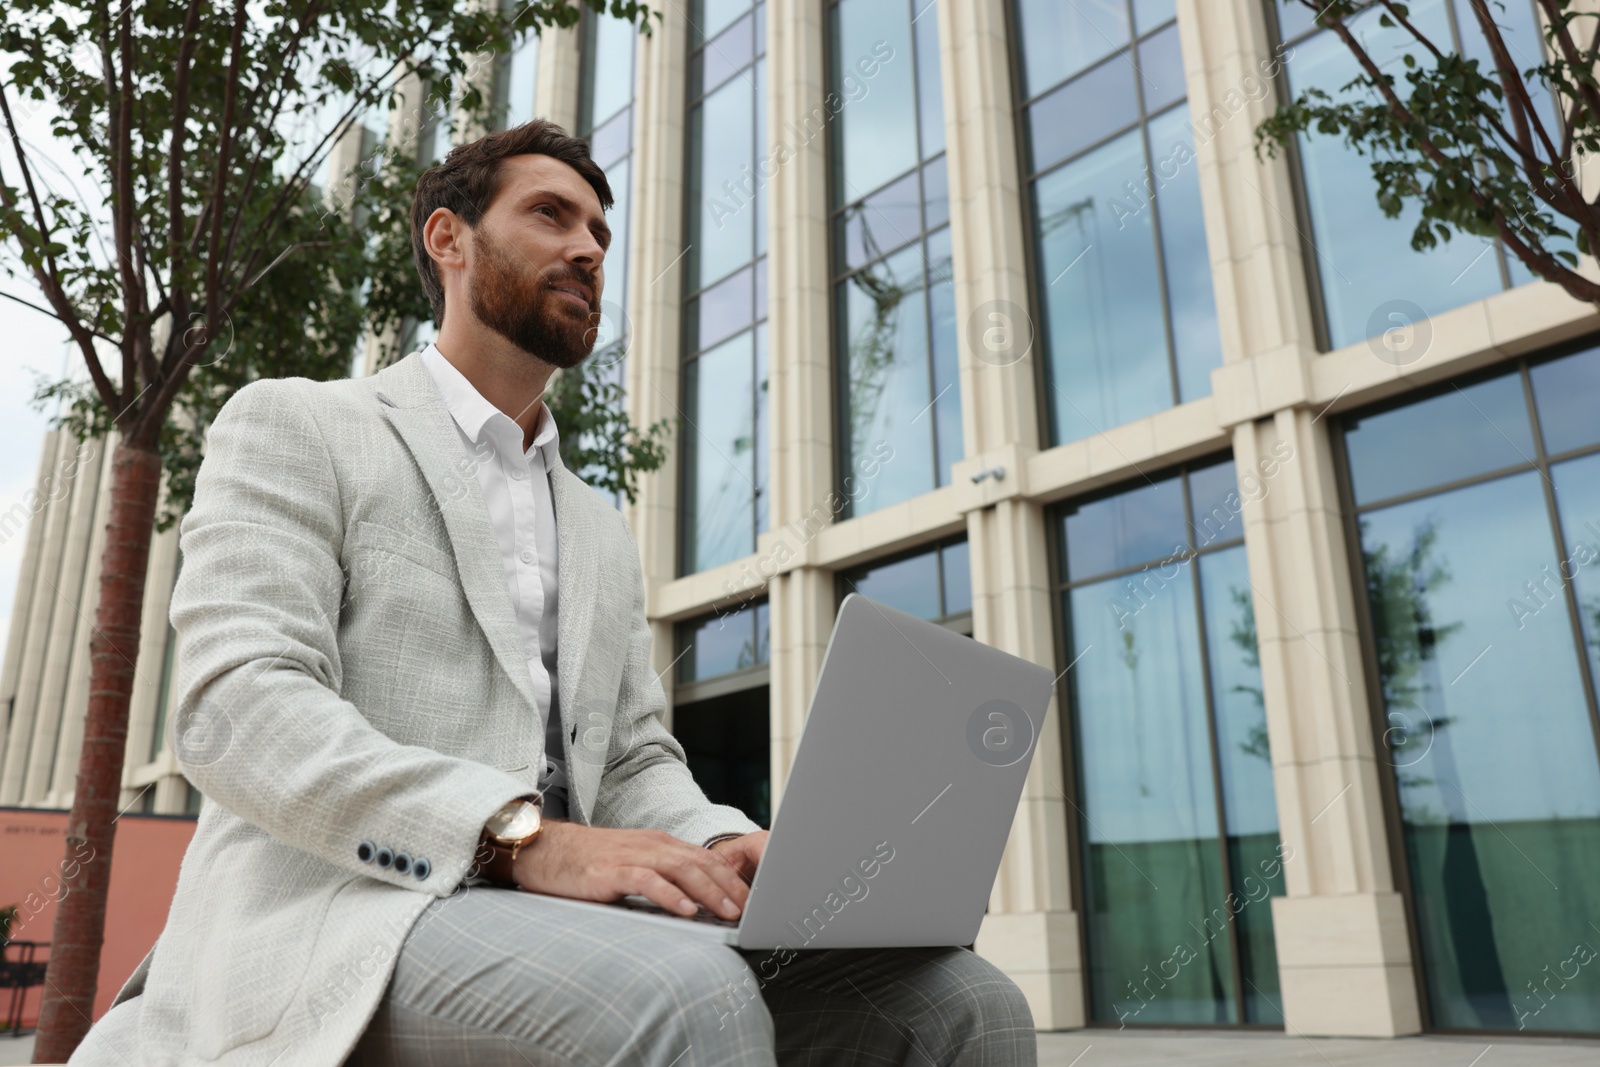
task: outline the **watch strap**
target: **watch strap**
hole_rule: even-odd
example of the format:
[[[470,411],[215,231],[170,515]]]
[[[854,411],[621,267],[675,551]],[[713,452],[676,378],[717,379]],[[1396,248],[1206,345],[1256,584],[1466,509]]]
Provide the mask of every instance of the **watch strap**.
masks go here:
[[[512,873],[514,860],[520,849],[538,835],[543,826],[541,818],[541,824],[533,833],[509,846],[491,837],[487,823],[481,832],[478,846],[474,856],[474,863],[468,872],[469,876],[480,876],[499,886],[515,887],[516,883]],[[534,804],[543,813],[543,794],[533,793],[513,798],[512,803],[520,800]]]

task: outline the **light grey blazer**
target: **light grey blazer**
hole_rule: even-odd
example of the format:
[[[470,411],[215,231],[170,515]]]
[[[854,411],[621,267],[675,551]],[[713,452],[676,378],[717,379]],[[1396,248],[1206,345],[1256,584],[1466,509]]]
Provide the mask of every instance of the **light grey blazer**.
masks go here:
[[[535,789],[544,749],[527,663],[474,467],[417,352],[371,377],[320,383],[305,379],[262,380],[239,389],[211,425],[193,504],[179,528],[183,567],[171,601],[179,664],[170,738],[183,771],[206,797],[162,935],[112,1003],[139,996],[138,1050],[123,1050],[137,1064],[338,1065],[349,1054],[377,1008],[402,941],[426,905],[462,884],[486,818],[509,799]],[[638,550],[620,513],[559,463],[550,472],[559,539],[559,702],[568,762],[570,819],[597,826],[659,828],[691,843],[759,828],[737,809],[710,803],[686,768],[683,749],[662,724],[664,693],[652,669]],[[406,872],[360,857],[362,843],[406,856]]]

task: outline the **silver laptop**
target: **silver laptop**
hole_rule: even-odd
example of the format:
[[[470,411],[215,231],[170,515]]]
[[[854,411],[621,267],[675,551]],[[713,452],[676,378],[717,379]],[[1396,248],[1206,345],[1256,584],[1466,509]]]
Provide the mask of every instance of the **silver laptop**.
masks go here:
[[[667,923],[746,949],[858,948],[968,945],[976,939],[1054,685],[1050,670],[853,593],[840,606],[790,777],[744,909],[738,921],[723,920],[702,909],[698,918],[672,915],[639,896],[607,904],[547,897],[570,907],[622,909],[642,922]]]

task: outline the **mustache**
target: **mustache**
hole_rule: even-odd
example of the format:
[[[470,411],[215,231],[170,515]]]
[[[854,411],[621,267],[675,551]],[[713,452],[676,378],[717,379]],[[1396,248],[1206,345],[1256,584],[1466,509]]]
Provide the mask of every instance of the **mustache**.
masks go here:
[[[572,266],[558,273],[546,273],[541,280],[541,288],[545,290],[564,284],[582,284],[590,294],[590,305],[592,310],[599,312],[600,297],[598,281],[594,273],[575,266]]]

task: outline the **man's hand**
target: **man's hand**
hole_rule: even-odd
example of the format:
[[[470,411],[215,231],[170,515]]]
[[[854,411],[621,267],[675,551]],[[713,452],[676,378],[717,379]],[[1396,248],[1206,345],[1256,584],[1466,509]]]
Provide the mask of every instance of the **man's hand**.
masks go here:
[[[714,914],[730,920],[739,918],[750,889],[732,860],[722,849],[693,846],[658,830],[600,828],[558,820],[545,820],[538,836],[518,853],[511,873],[519,885],[534,892],[609,903],[629,894],[642,895],[670,912],[691,916],[701,904]],[[757,836],[753,834],[724,842],[728,847]],[[752,874],[761,850],[758,844],[749,866]]]
[[[710,846],[710,850],[727,860],[738,872],[742,880],[747,883],[751,882],[764,851],[769,832],[765,830],[759,830],[735,838],[725,839]]]

